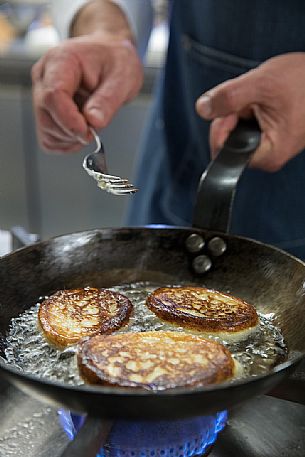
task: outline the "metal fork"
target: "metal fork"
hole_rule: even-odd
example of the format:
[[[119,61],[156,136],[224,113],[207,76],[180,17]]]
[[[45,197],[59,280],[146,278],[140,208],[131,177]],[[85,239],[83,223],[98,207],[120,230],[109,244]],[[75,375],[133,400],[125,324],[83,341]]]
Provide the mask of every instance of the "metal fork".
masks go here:
[[[107,168],[104,148],[99,137],[94,129],[90,128],[92,134],[95,140],[96,144],[96,148],[93,153],[88,154],[84,159],[83,163],[83,167],[90,176],[94,178],[97,182],[98,187],[110,193],[117,195],[127,195],[135,193],[138,189],[136,188],[126,179],[121,178],[121,177],[108,174]]]

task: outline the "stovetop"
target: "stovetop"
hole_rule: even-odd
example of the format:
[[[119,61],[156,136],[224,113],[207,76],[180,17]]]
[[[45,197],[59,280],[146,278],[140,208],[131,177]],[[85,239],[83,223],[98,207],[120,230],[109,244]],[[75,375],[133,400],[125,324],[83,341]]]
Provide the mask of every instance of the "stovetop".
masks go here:
[[[305,457],[305,407],[294,403],[263,396],[248,402],[231,413],[227,427],[220,435],[209,457]],[[68,439],[62,430],[59,424],[56,410],[34,400],[16,389],[0,382],[0,402],[1,406],[0,427],[0,457],[59,457],[68,443]]]

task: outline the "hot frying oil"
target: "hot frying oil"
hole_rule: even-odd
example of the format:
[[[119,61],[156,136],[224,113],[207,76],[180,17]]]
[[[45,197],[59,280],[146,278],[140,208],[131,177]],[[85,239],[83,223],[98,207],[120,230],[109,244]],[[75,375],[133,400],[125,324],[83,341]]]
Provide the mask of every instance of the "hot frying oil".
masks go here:
[[[79,375],[76,360],[76,353],[77,347],[69,347],[62,351],[50,346],[39,329],[37,316],[39,307],[39,303],[22,313],[19,317],[12,319],[6,342],[5,357],[9,364],[29,374],[34,374],[49,380],[58,381],[72,385],[80,385],[84,383]],[[242,366],[242,370],[239,376],[245,377],[254,376],[268,372],[274,366],[286,357],[286,349],[281,331],[273,324],[272,316],[259,314],[260,322],[258,330],[243,341],[234,343],[222,341],[228,348],[233,356]],[[111,289],[125,295],[130,299],[134,307],[133,312],[127,325],[120,329],[119,332],[157,330],[165,330],[186,331],[182,327],[178,327],[162,321],[145,306],[146,297],[156,289],[158,285],[146,282],[115,286]]]

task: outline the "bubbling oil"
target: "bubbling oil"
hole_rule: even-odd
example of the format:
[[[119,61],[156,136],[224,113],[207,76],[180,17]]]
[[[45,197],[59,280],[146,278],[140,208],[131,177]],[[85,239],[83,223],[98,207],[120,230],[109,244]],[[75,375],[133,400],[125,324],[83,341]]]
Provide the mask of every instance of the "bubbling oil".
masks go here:
[[[76,361],[77,345],[61,350],[49,345],[38,326],[38,316],[39,302],[12,320],[5,343],[5,361],[12,366],[26,373],[35,375],[48,380],[60,382],[71,385],[80,385],[85,384],[79,375]],[[287,352],[283,337],[279,329],[273,324],[273,316],[259,314],[260,321],[259,328],[245,340],[233,343],[220,340],[218,337],[210,337],[222,342],[230,351],[235,360],[243,367],[238,376],[249,377],[267,373],[273,367],[286,358]],[[111,288],[111,290],[119,292],[128,297],[133,304],[133,311],[128,323],[117,332],[168,331],[186,331],[185,328],[162,321],[148,309],[145,303],[147,296],[153,292],[159,285],[146,282],[126,284]]]

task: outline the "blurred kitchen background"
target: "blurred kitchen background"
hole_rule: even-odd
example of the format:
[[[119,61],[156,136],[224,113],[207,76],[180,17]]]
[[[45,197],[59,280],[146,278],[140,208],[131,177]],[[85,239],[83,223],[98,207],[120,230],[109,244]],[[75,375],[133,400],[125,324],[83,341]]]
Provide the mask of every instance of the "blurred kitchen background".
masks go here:
[[[28,1],[14,1],[0,2],[0,230],[7,230],[16,225],[24,226],[29,232],[37,234],[43,239],[69,232],[100,227],[115,227],[123,224],[127,200],[133,197],[117,197],[99,190],[93,180],[86,175],[82,168],[83,157],[90,147],[80,153],[64,156],[44,153],[37,144],[31,99],[31,84],[30,73],[33,63],[48,49],[58,43],[58,37],[52,23],[48,2],[38,0]],[[152,98],[153,87],[164,58],[168,35],[166,19],[167,15],[167,0],[154,0],[155,24],[152,34],[145,63],[145,81],[142,91],[136,100],[123,108],[109,127],[103,131],[102,138],[107,152],[108,166],[111,173],[131,178],[142,132]]]

